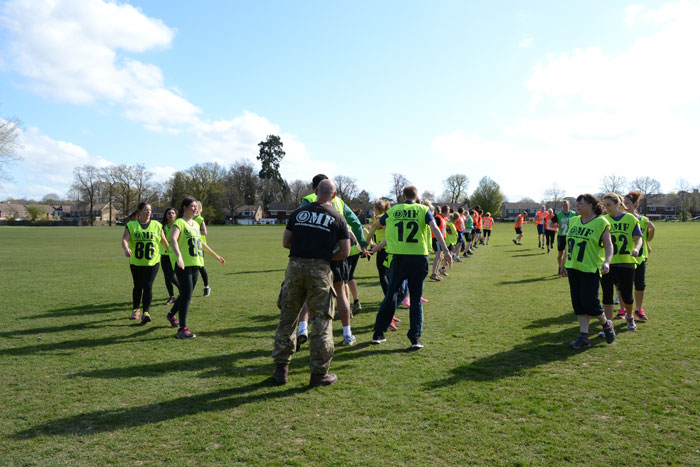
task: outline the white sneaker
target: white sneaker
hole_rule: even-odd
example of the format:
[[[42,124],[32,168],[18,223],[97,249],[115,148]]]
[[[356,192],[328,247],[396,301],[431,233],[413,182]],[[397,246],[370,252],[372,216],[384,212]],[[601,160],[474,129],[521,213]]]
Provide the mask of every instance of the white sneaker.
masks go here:
[[[631,318],[627,318],[627,329],[631,331],[633,331],[637,329],[634,318],[632,316]]]
[[[351,346],[355,344],[356,343],[356,339],[354,335],[348,335],[350,336],[345,336],[343,341],[341,345],[344,346]]]

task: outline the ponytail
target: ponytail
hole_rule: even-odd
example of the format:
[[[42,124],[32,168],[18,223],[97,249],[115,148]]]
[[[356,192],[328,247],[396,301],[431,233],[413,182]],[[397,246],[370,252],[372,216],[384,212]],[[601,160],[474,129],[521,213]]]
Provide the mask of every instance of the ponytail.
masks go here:
[[[186,196],[181,203],[180,209],[179,209],[178,213],[178,217],[183,217],[184,213],[184,208],[191,205],[191,203],[196,202],[198,201],[193,197],[191,196]]]

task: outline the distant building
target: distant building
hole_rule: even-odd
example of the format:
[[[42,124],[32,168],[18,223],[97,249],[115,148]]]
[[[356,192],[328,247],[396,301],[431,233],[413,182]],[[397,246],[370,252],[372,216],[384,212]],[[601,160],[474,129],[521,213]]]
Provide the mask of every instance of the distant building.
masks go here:
[[[248,205],[244,206],[241,206],[235,209],[233,213],[229,211],[227,214],[227,223],[243,225],[251,225],[259,223],[260,220],[263,214],[262,207],[258,205]]]
[[[502,205],[501,214],[501,218],[505,220],[515,220],[516,216],[526,210],[528,214],[528,218],[534,218],[537,211],[541,208],[542,204],[541,203],[527,202],[504,202]]]

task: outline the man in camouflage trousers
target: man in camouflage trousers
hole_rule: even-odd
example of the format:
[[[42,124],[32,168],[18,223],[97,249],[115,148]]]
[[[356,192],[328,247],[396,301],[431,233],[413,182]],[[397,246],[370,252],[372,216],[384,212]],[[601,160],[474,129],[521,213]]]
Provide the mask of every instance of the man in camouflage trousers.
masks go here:
[[[345,259],[349,254],[350,242],[346,220],[332,206],[331,201],[335,195],[335,185],[329,180],[324,180],[318,186],[318,201],[302,206],[293,212],[284,233],[283,247],[290,249],[290,257],[278,303],[280,310],[280,320],[275,336],[273,356],[276,364],[273,379],[279,385],[287,383],[289,366],[296,347],[296,328],[303,303],[307,301],[311,322],[310,345],[310,387],[329,385],[337,381],[337,376],[328,372],[334,349],[331,326],[334,312],[334,300],[333,277],[329,262]]]

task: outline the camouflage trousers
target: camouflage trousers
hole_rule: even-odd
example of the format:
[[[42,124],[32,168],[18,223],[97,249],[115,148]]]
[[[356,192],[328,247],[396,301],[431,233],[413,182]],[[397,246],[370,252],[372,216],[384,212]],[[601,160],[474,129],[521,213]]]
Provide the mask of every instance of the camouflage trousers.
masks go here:
[[[332,285],[333,277],[328,260],[291,257],[287,269],[278,301],[280,312],[280,321],[275,335],[273,357],[276,363],[289,364],[296,347],[296,329],[302,307],[305,301],[309,310],[310,332],[309,336],[310,366],[311,374],[324,374],[328,372],[329,365],[334,353],[334,346],[332,336],[332,324],[335,302],[335,292]]]

